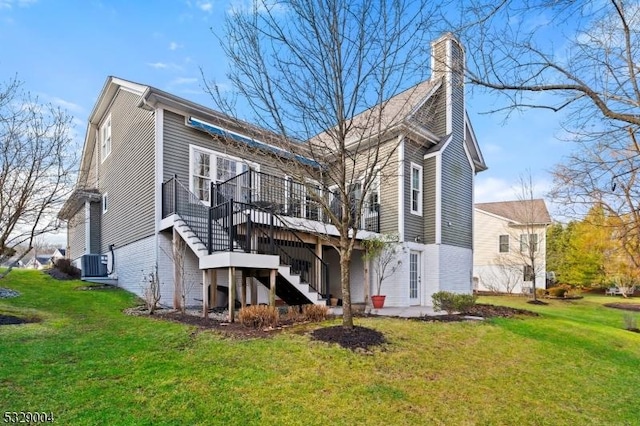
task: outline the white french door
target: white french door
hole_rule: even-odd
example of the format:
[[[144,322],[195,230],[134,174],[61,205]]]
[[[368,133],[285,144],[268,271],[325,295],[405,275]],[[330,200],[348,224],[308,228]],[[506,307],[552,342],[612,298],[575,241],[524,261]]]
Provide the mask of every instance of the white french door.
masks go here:
[[[409,256],[409,301],[410,305],[420,305],[420,286],[421,282],[420,265],[420,252],[416,251],[410,251]]]

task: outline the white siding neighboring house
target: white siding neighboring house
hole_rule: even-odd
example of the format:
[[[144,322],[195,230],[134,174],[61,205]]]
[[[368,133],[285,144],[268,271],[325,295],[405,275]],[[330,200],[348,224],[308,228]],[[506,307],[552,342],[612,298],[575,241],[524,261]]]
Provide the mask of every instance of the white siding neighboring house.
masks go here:
[[[52,259],[51,255],[40,255],[32,257],[26,264],[25,267],[32,269],[44,269],[52,266]]]
[[[66,258],[66,249],[61,248],[57,248],[51,256],[51,264],[54,265],[60,259],[62,259]]]
[[[68,222],[68,257],[83,269],[84,279],[108,281],[141,295],[145,278],[156,269],[162,289],[162,304],[172,305],[174,283],[182,281],[187,289],[187,304],[225,305],[231,289],[239,296],[244,282],[248,284],[247,303],[267,302],[270,288],[275,286],[277,296],[289,304],[326,303],[329,294],[340,299],[338,254],[325,237],[338,235],[334,226],[326,224],[301,185],[279,170],[274,156],[290,155],[263,142],[272,137],[262,129],[155,88],[109,76],[89,118],[80,175],[74,192],[58,215]],[[433,42],[432,77],[387,100],[381,119],[391,131],[385,133],[381,150],[388,149],[394,168],[367,195],[356,238],[360,239],[382,234],[396,234],[403,248],[402,269],[382,285],[389,306],[431,305],[431,293],[441,290],[469,293],[472,289],[473,215],[473,176],[487,168],[465,109],[463,75],[464,49],[450,33]],[[375,277],[366,282],[361,247],[356,247],[351,266],[352,302],[367,303]],[[295,156],[312,171],[320,169],[321,163]],[[352,118],[364,122],[380,105]],[[317,188],[328,192],[318,171]],[[288,242],[292,229],[299,235]],[[273,249],[283,241],[284,250]]]
[[[474,237],[474,290],[504,293],[529,293],[533,285],[532,280],[535,274],[536,288],[545,288],[546,274],[546,228],[552,222],[543,199],[534,200],[511,201],[475,204]]]

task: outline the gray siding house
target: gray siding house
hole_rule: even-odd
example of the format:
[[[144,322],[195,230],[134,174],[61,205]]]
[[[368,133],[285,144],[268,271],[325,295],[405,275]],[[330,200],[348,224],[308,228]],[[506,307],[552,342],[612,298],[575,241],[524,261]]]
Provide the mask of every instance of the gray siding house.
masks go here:
[[[188,304],[203,304],[203,309],[235,301],[261,303],[278,299],[288,304],[326,303],[329,296],[340,298],[339,255],[326,238],[336,234],[310,196],[306,185],[298,183],[281,171],[276,160],[307,162],[309,169],[323,166],[301,155],[283,152],[269,144],[269,132],[158,89],[109,76],[89,118],[77,187],[58,216],[68,222],[68,256],[81,267],[85,280],[110,282],[141,295],[145,286],[144,277],[155,271],[161,286],[161,304],[172,305],[179,287]],[[363,209],[357,232],[358,240],[382,234],[397,234],[402,247],[402,268],[384,284],[387,306],[430,305],[432,293],[442,290],[467,293],[472,291],[473,184],[475,174],[487,169],[465,109],[463,72],[465,51],[449,33],[432,43],[432,78],[388,100],[383,118],[394,131],[380,151],[393,160],[393,172],[373,189],[376,194]],[[360,245],[356,247],[351,266],[352,302],[367,303],[375,277],[367,275]],[[318,176],[318,190],[331,195]],[[352,119],[364,118],[377,106]]]

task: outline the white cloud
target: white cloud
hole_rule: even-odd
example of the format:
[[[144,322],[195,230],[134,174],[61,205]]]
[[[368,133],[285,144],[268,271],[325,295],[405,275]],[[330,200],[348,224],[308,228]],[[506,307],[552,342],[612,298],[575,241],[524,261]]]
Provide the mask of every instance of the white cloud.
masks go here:
[[[199,80],[196,78],[182,77],[178,77],[171,81],[170,84],[171,86],[180,85],[187,85],[192,84],[197,82]]]
[[[170,51],[171,50],[174,51],[178,49],[184,47],[176,42],[172,41],[173,42],[170,42],[168,47]]]
[[[155,69],[160,69],[158,70],[166,69],[170,69],[179,71],[183,70],[183,67],[174,63],[156,62],[152,63],[147,63],[147,65]]]
[[[77,113],[81,113],[84,112],[84,108],[81,106],[77,104],[57,97],[53,97],[52,99],[51,97],[51,103],[55,105],[59,106],[71,112]]]
[[[0,9],[12,9],[14,5],[15,6],[22,7],[28,7],[38,2],[35,0],[0,0]]]
[[[213,9],[213,5],[211,2],[207,1],[198,1],[197,3],[197,7],[204,12],[208,13],[212,13]]]
[[[157,63],[147,63],[147,65],[153,67],[151,68],[159,69],[163,69],[168,68],[169,65],[165,63],[159,62],[155,62]]]

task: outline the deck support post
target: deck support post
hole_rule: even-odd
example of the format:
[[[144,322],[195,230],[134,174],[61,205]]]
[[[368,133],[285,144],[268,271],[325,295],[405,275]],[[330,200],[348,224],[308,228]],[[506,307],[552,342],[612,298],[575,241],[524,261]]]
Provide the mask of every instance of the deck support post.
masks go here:
[[[208,319],[209,301],[210,275],[208,270],[202,270],[202,299],[203,303],[202,310],[202,314],[203,318]]]
[[[178,250],[178,246],[180,237],[174,224],[172,238],[172,252],[174,275],[174,282],[173,305],[173,309],[181,309],[182,305],[182,286],[184,285],[182,281],[182,275],[180,270],[181,268],[178,262],[185,261],[182,259],[180,259],[180,254]]]
[[[269,305],[273,307],[275,307],[276,287],[276,278],[277,270],[273,269],[271,270],[270,271],[270,286],[269,301]]]
[[[250,282],[250,297],[251,305],[254,306],[258,304],[257,285],[255,280],[255,276],[256,274],[255,270],[252,270],[249,278]]]
[[[363,263],[364,267],[364,296],[365,306],[369,305],[370,295],[370,261],[366,258]]]
[[[233,323],[235,319],[235,293],[236,288],[235,271],[235,267],[229,267],[228,286],[229,284],[228,291],[228,302],[229,322]]]
[[[317,237],[315,248],[315,253],[317,257],[315,260],[315,287],[321,298],[322,297],[326,297],[328,302],[329,294],[329,289],[323,288],[322,266],[321,262],[323,251],[322,244],[320,238],[321,237]]]
[[[247,272],[245,268],[244,267],[241,271],[242,277],[241,298],[241,304],[242,308],[246,307],[247,295]]]

